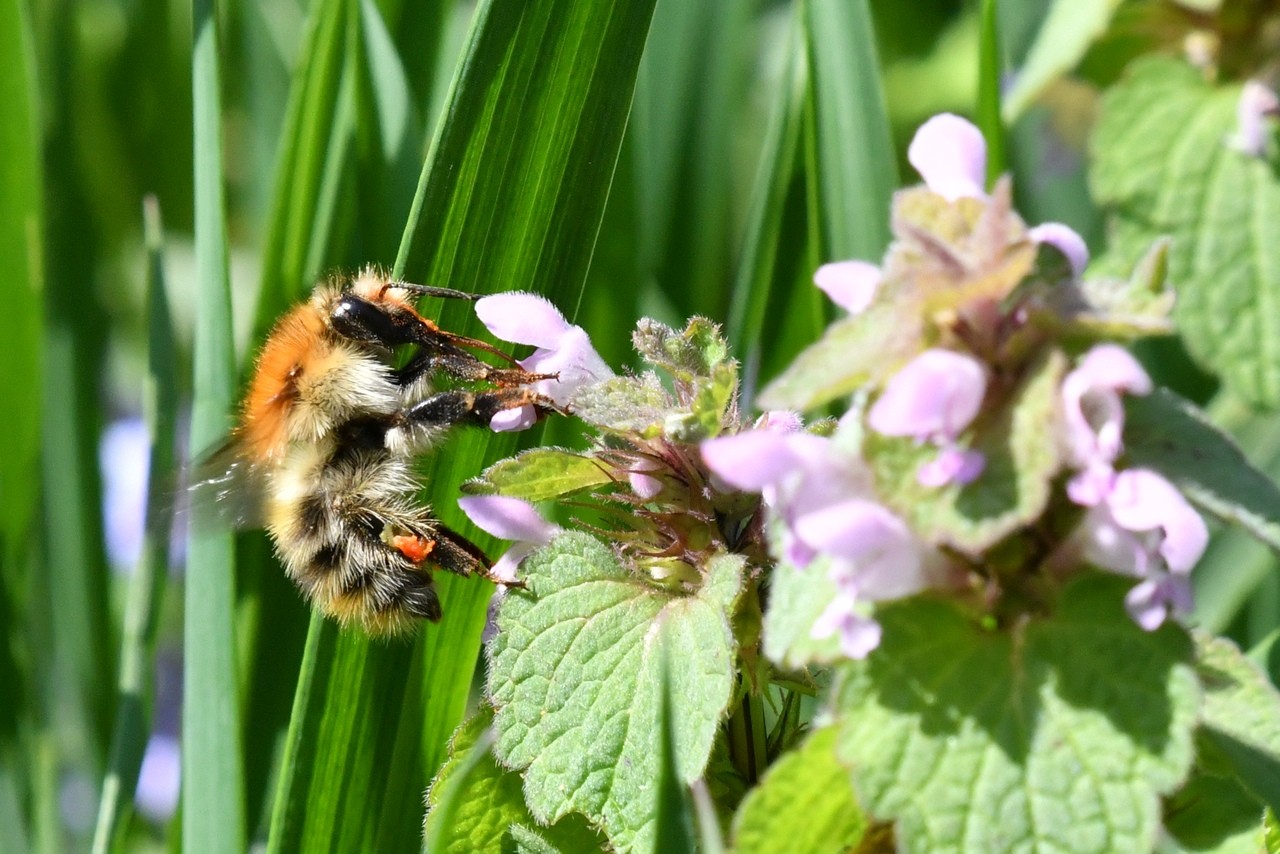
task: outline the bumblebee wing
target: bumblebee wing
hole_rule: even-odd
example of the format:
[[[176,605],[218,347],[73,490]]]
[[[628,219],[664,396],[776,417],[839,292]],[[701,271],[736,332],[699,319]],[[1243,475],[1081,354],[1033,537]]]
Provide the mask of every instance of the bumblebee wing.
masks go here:
[[[184,511],[189,520],[197,529],[220,528],[246,529],[263,526],[266,471],[246,458],[239,443],[233,437],[213,447],[196,458],[191,465],[185,491]]]

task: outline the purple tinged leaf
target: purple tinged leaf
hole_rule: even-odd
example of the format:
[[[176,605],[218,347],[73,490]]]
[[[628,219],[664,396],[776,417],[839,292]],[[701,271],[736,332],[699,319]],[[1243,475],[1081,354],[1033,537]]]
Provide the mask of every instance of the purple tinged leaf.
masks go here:
[[[965,197],[985,198],[986,144],[980,130],[970,122],[956,115],[945,113],[931,118],[918,129],[908,149],[908,160],[921,176],[930,190],[950,201]]]

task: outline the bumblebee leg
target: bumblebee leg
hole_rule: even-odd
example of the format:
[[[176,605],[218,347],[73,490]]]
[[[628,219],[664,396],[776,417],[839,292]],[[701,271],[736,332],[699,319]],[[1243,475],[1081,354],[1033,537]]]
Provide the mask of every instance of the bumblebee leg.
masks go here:
[[[546,379],[554,379],[555,375],[530,373],[520,368],[498,368],[483,361],[474,355],[448,341],[441,341],[425,346],[407,363],[395,373],[395,378],[400,387],[407,387],[422,377],[438,371],[458,380],[473,382],[487,382],[503,387],[518,386]]]
[[[526,387],[519,387],[477,392],[453,390],[436,393],[415,404],[400,414],[399,419],[413,425],[444,425],[467,424],[486,426],[498,412],[531,404],[541,413],[557,410],[548,399]]]

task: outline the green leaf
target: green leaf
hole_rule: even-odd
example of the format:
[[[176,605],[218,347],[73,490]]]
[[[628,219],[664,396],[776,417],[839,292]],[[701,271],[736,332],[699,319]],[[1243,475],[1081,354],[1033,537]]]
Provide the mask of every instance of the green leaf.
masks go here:
[[[856,801],[848,770],[836,761],[835,751],[837,731],[835,727],[826,727],[813,733],[796,749],[788,752],[771,767],[758,786],[751,790],[735,815],[733,829],[735,850],[744,854],[786,851],[853,850],[859,845],[868,823]]]
[[[727,616],[741,588],[742,558],[735,556],[718,557],[708,564],[700,591],[683,597],[652,586],[622,565],[608,547],[587,536],[569,532],[526,560],[522,571],[528,590],[510,590],[498,614],[498,632],[490,646],[489,694],[496,707],[497,755],[502,763],[524,771],[526,801],[539,822],[555,821],[569,812],[580,812],[604,828],[612,844],[622,849],[649,850],[654,840],[656,803],[653,782],[658,773],[661,734],[658,725],[662,686],[660,662],[666,656],[673,693],[682,699],[673,709],[676,766],[685,784],[702,774],[734,687],[735,643]]]
[[[1257,407],[1280,407],[1280,317],[1276,270],[1280,270],[1280,242],[1273,239],[1271,224],[1280,218],[1280,184],[1273,163],[1235,151],[1228,141],[1235,128],[1240,86],[1209,86],[1197,70],[1183,62],[1163,57],[1149,57],[1133,64],[1125,78],[1105,95],[1093,141],[1092,187],[1099,202],[1111,212],[1115,238],[1107,265],[1123,267],[1133,262],[1139,249],[1161,235],[1172,236],[1168,276],[1178,292],[1176,319],[1192,355],[1219,375],[1237,394]]]
[[[569,815],[552,826],[531,830],[537,824],[525,805],[520,775],[498,765],[491,754],[493,711],[486,706],[457,730],[450,744],[450,755],[428,791],[425,828],[426,851],[462,851],[481,852],[507,850],[504,840],[509,836],[516,841],[515,850],[539,850],[539,843],[548,847],[542,850],[571,852],[597,850],[603,841],[579,815]]]
[[[637,434],[646,438],[652,438],[662,434],[666,419],[674,403],[655,372],[646,372],[638,376],[619,376],[584,388],[575,397],[573,403],[574,414],[590,425],[609,432]]]
[[[698,378],[707,378],[714,374],[715,369],[730,359],[728,349],[718,324],[700,316],[689,320],[684,330],[679,332],[650,318],[641,318],[633,337],[633,343],[636,350],[649,365],[665,370],[677,379],[690,382]]]
[[[1213,425],[1197,407],[1166,389],[1157,389],[1151,395],[1127,397],[1125,431],[1126,461],[1129,465],[1149,468],[1165,476],[1198,505],[1222,519],[1239,525],[1256,537],[1274,548],[1280,549],[1280,489],[1267,475],[1253,467],[1231,438]]]
[[[829,578],[829,558],[819,555],[810,565],[802,569],[786,561],[779,560],[770,577],[770,593],[764,621],[763,648],[766,656],[786,669],[798,669],[813,664],[829,664],[841,658],[838,635],[815,640],[810,634],[815,623],[837,594],[836,586]]]
[[[1170,318],[1175,300],[1175,293],[1165,287],[1169,246],[1167,238],[1156,241],[1138,263],[1129,278],[1091,277],[1077,285],[1067,283],[1059,292],[1076,293],[1080,300],[1071,324],[1080,327],[1092,338],[1130,338],[1172,333],[1173,329]]]
[[[1274,810],[1280,809],[1280,694],[1257,665],[1250,661],[1228,640],[1197,633],[1197,672],[1205,688],[1205,700],[1200,723],[1202,735],[1247,790]]]
[[[554,499],[585,489],[609,483],[612,479],[608,468],[591,457],[563,449],[542,447],[525,451],[514,457],[501,460],[488,468],[479,479],[464,484],[463,491],[468,493],[499,494],[534,502]]]
[[[1197,768],[1184,786],[1168,798],[1165,807],[1165,830],[1184,850],[1225,854],[1255,854],[1263,849],[1263,828],[1259,803],[1232,778],[1211,775]]]
[[[826,329],[821,339],[799,354],[785,372],[770,383],[759,395],[758,404],[763,409],[789,409],[806,411],[850,394],[866,385],[881,383],[920,349],[918,333],[911,333],[919,327],[918,306],[895,302],[879,302],[862,314],[837,320]]]
[[[1051,7],[1005,100],[1003,116],[1011,125],[1050,83],[1076,66],[1092,43],[1106,31],[1120,0],[1054,0]]]
[[[1031,371],[1009,402],[994,413],[985,414],[974,424],[969,447],[984,453],[986,464],[980,476],[968,485],[952,484],[938,488],[921,485],[916,475],[918,468],[938,454],[936,447],[906,438],[887,437],[869,430],[863,450],[873,472],[878,493],[888,506],[902,515],[921,536],[932,543],[949,545],[976,555],[1040,516],[1048,502],[1052,479],[1060,468],[1056,446],[1045,434],[1055,421],[1060,383],[1065,371],[1065,358],[1056,350]]]
[[[1176,788],[1190,770],[1200,694],[1186,634],[1172,623],[1147,634],[1126,615],[1122,601],[1130,582],[1113,576],[1089,575],[1066,588],[1053,615],[1031,618],[999,631],[985,631],[950,603],[918,598],[888,605],[876,612],[883,629],[883,643],[863,662],[848,665],[838,695],[839,757],[853,769],[859,800],[876,819],[895,820],[898,844],[906,850],[961,851],[1057,850],[1075,852],[1150,851],[1159,830],[1160,795]]]
[[[235,562],[231,533],[202,533],[198,514],[188,546],[184,612],[182,838],[184,852],[222,852],[243,850],[246,836],[238,673],[235,658]],[[197,453],[223,439],[229,428],[236,384],[226,233],[216,0],[197,0],[194,7],[193,56],[195,167],[195,254],[199,281],[193,365],[194,374],[190,445]]]

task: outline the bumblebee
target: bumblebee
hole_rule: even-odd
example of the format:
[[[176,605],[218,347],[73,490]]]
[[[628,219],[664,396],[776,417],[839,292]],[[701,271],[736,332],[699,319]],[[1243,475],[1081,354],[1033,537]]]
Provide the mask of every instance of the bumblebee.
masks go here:
[[[430,450],[452,426],[463,424],[485,425],[501,410],[533,404],[540,415],[556,407],[532,389],[532,383],[555,377],[523,371],[510,357],[484,342],[449,333],[418,313],[413,300],[423,296],[475,299],[461,292],[394,281],[368,268],[349,282],[325,282],[275,324],[259,353],[235,431],[206,465],[218,473],[197,484],[241,519],[261,517],[288,575],[320,612],[378,635],[401,633],[422,618],[436,622],[443,615],[430,572],[436,569],[490,578],[491,564],[479,548],[441,523],[420,499],[412,459]],[[495,355],[510,366],[499,368],[479,358],[478,351]],[[393,354],[407,347],[410,356],[401,368],[393,367]],[[237,512],[247,502],[252,514]]]

